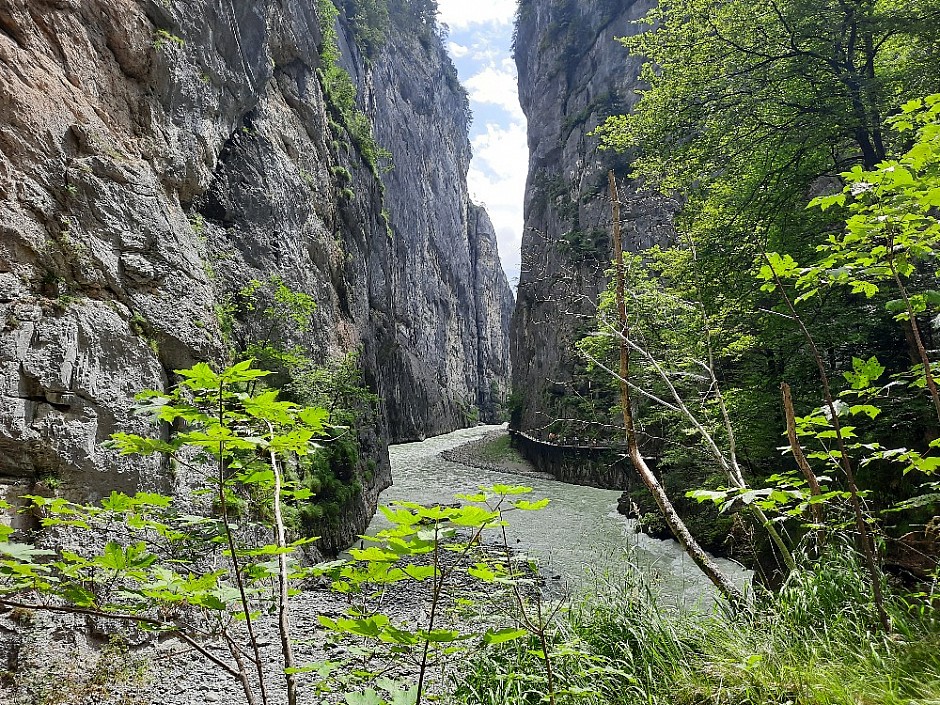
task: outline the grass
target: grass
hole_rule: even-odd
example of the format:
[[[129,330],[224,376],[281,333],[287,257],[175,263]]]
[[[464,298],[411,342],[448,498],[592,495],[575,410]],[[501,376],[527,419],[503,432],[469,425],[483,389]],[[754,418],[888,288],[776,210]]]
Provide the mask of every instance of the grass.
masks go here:
[[[511,437],[507,434],[502,434],[497,437],[484,443],[479,450],[480,456],[483,460],[490,462],[496,462],[505,460],[519,462],[523,460],[521,456],[511,445]]]
[[[591,598],[572,606],[554,626],[553,661],[563,687],[555,702],[621,705],[929,705],[940,704],[940,612],[896,593],[888,602],[894,630],[889,636],[877,630],[878,621],[852,553],[843,546],[824,561],[798,571],[778,593],[759,595],[747,614],[733,617],[721,613],[689,614],[662,609],[642,578],[632,577],[600,583]],[[534,643],[518,642],[478,652],[457,684],[457,701],[466,705],[526,705],[547,702],[544,670]]]

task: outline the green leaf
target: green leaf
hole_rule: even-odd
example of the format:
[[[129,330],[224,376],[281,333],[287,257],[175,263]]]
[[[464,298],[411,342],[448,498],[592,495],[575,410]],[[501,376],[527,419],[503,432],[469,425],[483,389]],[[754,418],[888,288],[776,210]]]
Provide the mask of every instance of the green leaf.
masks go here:
[[[382,614],[362,619],[339,618],[335,621],[323,617],[319,618],[321,622],[326,628],[336,631],[348,633],[364,637],[378,638],[382,635],[383,631],[389,624],[389,618]]]
[[[398,560],[399,554],[392,552],[384,551],[377,547],[370,547],[365,549],[352,549],[348,552],[355,560],[362,561],[393,562]]]
[[[477,503],[481,503],[487,501],[487,495],[484,493],[479,493],[477,494],[456,494],[454,499],[470,502]]]
[[[455,526],[472,527],[481,527],[498,518],[500,513],[491,511],[475,505],[462,506],[456,511],[451,513],[450,520]]]
[[[410,526],[419,523],[421,518],[416,514],[406,509],[390,506],[380,506],[380,510],[389,522],[399,525]]]
[[[247,397],[242,402],[245,413],[253,417],[268,421],[274,424],[290,424],[293,420],[292,410],[297,406],[290,402],[277,400],[278,390],[270,390],[252,397]]]
[[[488,645],[495,645],[518,639],[527,635],[527,631],[523,629],[513,628],[510,627],[486,632],[483,637],[484,642]]]
[[[846,201],[846,195],[844,192],[832,195],[818,197],[811,200],[807,208],[814,207],[818,207],[825,211],[834,206],[844,206]]]
[[[435,577],[438,573],[433,565],[424,566],[422,565],[405,565],[402,569],[408,576],[417,581],[423,581]]]
[[[345,702],[349,705],[385,705],[384,699],[374,690],[370,688],[361,693],[348,693],[344,695]]]
[[[887,513],[907,511],[911,509],[915,509],[925,507],[933,507],[940,506],[940,493],[928,493],[900,502],[890,509],[884,511]]]
[[[82,586],[73,584],[69,584],[61,587],[60,595],[67,601],[78,607],[86,608],[93,607],[96,603],[96,599],[94,594]]]
[[[911,464],[909,470],[916,470],[925,474],[932,474],[940,470],[940,457],[920,457],[918,458],[911,458]]]
[[[269,371],[250,369],[256,360],[253,359],[247,359],[232,366],[223,371],[221,375],[221,380],[228,385],[239,384],[246,383],[270,375]]]
[[[795,278],[799,273],[799,266],[792,256],[788,254],[781,255],[775,252],[767,252],[765,255],[768,264],[763,265],[759,271],[758,278],[767,281],[774,281],[774,275],[784,280]]]
[[[245,485],[256,484],[262,484],[269,485],[274,483],[275,479],[275,475],[272,469],[268,468],[263,470],[256,470],[247,475],[239,476],[238,481]]]
[[[418,635],[412,632],[398,628],[392,625],[389,625],[384,628],[380,637],[381,641],[386,643],[397,644],[405,646],[414,646],[420,642]]]
[[[381,679],[375,683],[380,688],[389,694],[391,698],[389,705],[415,705],[417,699],[418,691],[417,686],[408,687],[407,683],[401,683],[387,679]]]
[[[874,420],[881,413],[881,409],[869,404],[864,405],[856,405],[849,408],[849,414],[856,415],[864,413]]]
[[[191,604],[215,611],[223,612],[227,610],[227,604],[217,595],[209,593],[198,593],[190,597],[189,601]]]
[[[134,434],[114,433],[106,446],[124,455],[150,455],[154,453],[162,453],[171,454],[179,451],[179,443],[167,442],[157,439],[145,438]]]
[[[55,551],[44,549],[38,549],[29,544],[17,543],[0,543],[0,554],[4,555],[16,560],[28,563],[32,562],[36,558],[46,556],[52,556],[56,555]]]
[[[188,369],[182,370],[174,370],[174,372],[184,378],[183,384],[188,387],[195,390],[215,390],[219,388],[222,379],[216,374],[208,364],[201,362]]]
[[[517,509],[525,511],[534,511],[542,509],[548,506],[551,499],[545,498],[534,502],[523,500],[519,500],[513,503],[513,506]]]
[[[686,493],[686,497],[693,499],[700,503],[708,501],[718,504],[725,501],[729,495],[728,491],[693,490]]]
[[[456,641],[468,639],[468,637],[461,635],[459,631],[444,629],[437,629],[435,630],[419,632],[422,638],[432,643],[450,643]]]
[[[496,484],[490,487],[484,486],[479,486],[479,489],[491,494],[499,496],[511,496],[531,493],[533,489],[532,487],[517,485],[510,485]]]
[[[322,433],[325,425],[329,419],[330,415],[328,411],[321,408],[309,407],[301,410],[298,414],[298,418],[306,425],[316,433]]]
[[[468,575],[478,580],[485,582],[494,582],[503,575],[497,574],[492,566],[486,563],[479,563],[468,568],[467,571]]]

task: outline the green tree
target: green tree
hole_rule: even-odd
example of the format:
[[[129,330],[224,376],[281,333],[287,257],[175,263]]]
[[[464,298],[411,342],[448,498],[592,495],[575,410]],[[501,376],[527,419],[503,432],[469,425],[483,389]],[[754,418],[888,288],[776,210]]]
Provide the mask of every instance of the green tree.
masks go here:
[[[632,115],[613,117],[597,132],[609,147],[627,152],[633,160],[633,175],[649,186],[679,194],[684,204],[675,224],[697,251],[693,276],[715,333],[716,361],[741,434],[742,452],[758,465],[772,464],[780,425],[779,383],[790,378],[798,398],[816,374],[801,351],[803,338],[772,309],[777,301],[758,289],[751,274],[753,262],[768,250],[809,262],[832,222],[832,214],[804,207],[809,194],[841,187],[839,174],[855,166],[872,168],[900,143],[886,128],[885,119],[899,103],[937,89],[940,77],[932,67],[937,59],[940,4],[934,0],[920,2],[771,0],[664,0],[647,18],[649,30],[623,40],[631,51],[649,58],[643,77],[649,83]],[[811,303],[806,320],[829,322],[813,332],[831,367],[849,368],[853,359],[873,350],[892,368],[902,363],[909,351],[878,299],[859,303],[848,290],[833,290]]]

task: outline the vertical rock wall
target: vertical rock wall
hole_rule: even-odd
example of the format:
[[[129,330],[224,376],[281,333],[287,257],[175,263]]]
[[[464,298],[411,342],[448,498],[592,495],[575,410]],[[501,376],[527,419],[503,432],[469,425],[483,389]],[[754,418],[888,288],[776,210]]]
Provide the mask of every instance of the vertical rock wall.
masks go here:
[[[468,134],[469,104],[453,65],[433,27],[428,27],[406,9],[393,12],[386,42],[371,67],[351,47],[351,72],[358,77],[364,110],[374,117],[376,140],[393,153],[393,167],[383,176],[386,187],[384,202],[391,226],[388,238],[389,257],[374,278],[386,277],[392,296],[372,303],[391,327],[385,331],[392,344],[383,357],[388,417],[394,438],[413,439],[445,432],[479,419],[490,422],[499,421],[497,398],[505,395],[509,378],[508,330],[513,297],[496,252],[495,232],[482,210],[470,202],[466,178],[471,156]]]
[[[338,546],[362,528],[389,476],[386,441],[448,431],[464,423],[483,392],[507,383],[506,317],[508,289],[490,240],[472,229],[465,179],[468,162],[465,103],[435,31],[424,34],[426,45],[392,26],[386,47],[374,63],[364,61],[339,29],[351,72],[362,82],[364,101],[379,142],[393,151],[396,163],[384,187],[337,131],[318,74],[322,38],[314,0],[74,0],[11,0],[0,3],[0,478],[13,483],[49,479],[75,497],[143,486],[169,488],[169,477],[158,461],[120,458],[100,446],[115,430],[146,432],[146,425],[132,414],[132,393],[173,383],[172,370],[223,355],[218,308],[250,280],[277,277],[318,303],[311,329],[286,332],[284,343],[300,345],[317,360],[360,349],[366,380],[385,402],[376,426],[359,431],[364,453],[376,464],[330,542]],[[419,63],[419,48],[434,60]]]
[[[525,225],[522,247],[522,270],[512,328],[514,406],[512,424],[515,429],[537,433],[558,430],[565,420],[579,417],[578,403],[592,394],[576,376],[584,364],[572,346],[590,328],[597,295],[606,287],[605,271],[612,257],[609,235],[611,218],[607,182],[609,168],[621,176],[628,174],[628,159],[599,149],[598,141],[588,134],[608,116],[629,111],[638,99],[641,58],[632,55],[614,38],[637,32],[640,27],[633,22],[643,17],[654,4],[651,0],[523,0],[519,6],[515,52],[518,69],[521,105],[527,117],[530,159],[525,201]],[[635,252],[670,239],[674,204],[656,195],[631,191],[623,195],[628,223],[625,247]]]

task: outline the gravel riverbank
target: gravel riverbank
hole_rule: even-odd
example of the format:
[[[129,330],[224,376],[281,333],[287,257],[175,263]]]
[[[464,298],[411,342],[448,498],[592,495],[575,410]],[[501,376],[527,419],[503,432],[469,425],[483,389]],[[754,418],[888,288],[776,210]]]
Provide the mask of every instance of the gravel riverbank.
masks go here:
[[[511,446],[509,431],[504,428],[489,432],[482,438],[470,441],[454,448],[442,451],[439,456],[448,461],[475,468],[491,471],[551,480],[553,476],[538,471]]]

